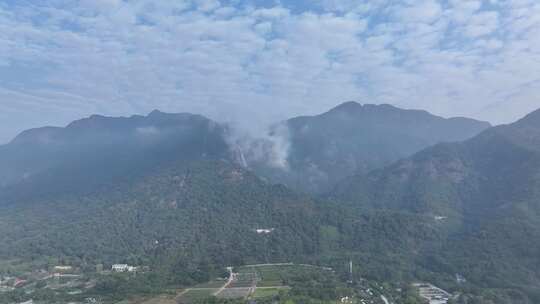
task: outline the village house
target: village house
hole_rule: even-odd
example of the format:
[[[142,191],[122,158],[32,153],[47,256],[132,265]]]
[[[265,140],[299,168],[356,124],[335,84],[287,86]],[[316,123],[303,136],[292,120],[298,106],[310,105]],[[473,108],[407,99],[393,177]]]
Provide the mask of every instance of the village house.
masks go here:
[[[132,266],[125,264],[114,264],[111,269],[112,269],[113,272],[135,272],[137,269],[137,267]]]
[[[74,269],[73,268],[72,266],[55,266],[54,269],[55,272],[68,272]]]

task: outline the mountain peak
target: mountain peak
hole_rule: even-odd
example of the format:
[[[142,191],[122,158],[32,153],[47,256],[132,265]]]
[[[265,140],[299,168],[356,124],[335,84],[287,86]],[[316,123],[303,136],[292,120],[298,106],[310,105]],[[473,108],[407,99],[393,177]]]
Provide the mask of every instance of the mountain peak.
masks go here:
[[[165,114],[165,113],[157,109],[154,109],[154,110],[150,112],[147,116],[148,117],[152,117],[159,116]]]
[[[333,108],[331,111],[334,110],[346,110],[353,109],[362,108],[362,104],[359,103],[355,101],[346,101],[348,102],[344,102]]]
[[[518,121],[517,120],[516,125],[527,126],[537,127],[540,128],[540,109],[537,109],[537,110],[530,113]]]
[[[333,108],[328,112],[344,112],[351,113],[349,112],[370,111],[388,111],[399,110],[399,109],[389,104],[362,104],[355,101],[347,101]]]

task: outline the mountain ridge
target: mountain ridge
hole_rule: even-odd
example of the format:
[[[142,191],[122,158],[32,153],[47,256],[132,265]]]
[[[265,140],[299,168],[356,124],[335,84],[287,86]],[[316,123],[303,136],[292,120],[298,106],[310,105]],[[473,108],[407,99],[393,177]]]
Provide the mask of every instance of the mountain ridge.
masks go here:
[[[364,173],[384,166],[434,144],[446,141],[452,142],[467,139],[490,127],[489,123],[466,118],[443,118],[421,110],[405,110],[389,105],[361,104],[351,101],[339,105],[319,115],[294,117],[283,122],[288,130],[284,136],[277,132],[275,138],[284,137],[288,143],[287,171],[267,167],[255,160],[252,164],[260,175],[266,176],[272,181],[284,183],[289,186],[310,193],[322,193],[328,191],[339,181],[360,171]]]
[[[330,195],[333,199],[362,210],[406,210],[420,216],[431,216],[450,225],[439,258],[442,264],[452,268],[477,284],[488,286],[487,282],[508,288],[518,286],[533,289],[540,280],[540,273],[535,266],[539,260],[533,256],[540,256],[540,246],[531,240],[540,238],[540,149],[540,127],[540,116],[538,111],[512,124],[493,127],[466,141],[455,143],[443,143],[425,149],[409,157],[378,170],[353,177],[336,187]],[[482,259],[489,259],[489,267]]]

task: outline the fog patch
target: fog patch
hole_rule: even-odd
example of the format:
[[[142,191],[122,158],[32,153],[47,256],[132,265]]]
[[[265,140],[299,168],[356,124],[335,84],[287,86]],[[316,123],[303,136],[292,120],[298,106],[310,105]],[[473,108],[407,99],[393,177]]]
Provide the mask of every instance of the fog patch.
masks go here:
[[[265,166],[276,169],[289,170],[289,165],[288,160],[290,148],[289,131],[288,127],[285,123],[281,123],[258,131],[254,130],[241,129],[233,125],[229,125],[226,140],[231,150],[236,161],[241,165],[246,168],[254,166]]]
[[[153,126],[146,126],[144,127],[140,127],[136,128],[136,133],[143,136],[151,136],[156,135],[160,133],[160,131],[157,127]]]

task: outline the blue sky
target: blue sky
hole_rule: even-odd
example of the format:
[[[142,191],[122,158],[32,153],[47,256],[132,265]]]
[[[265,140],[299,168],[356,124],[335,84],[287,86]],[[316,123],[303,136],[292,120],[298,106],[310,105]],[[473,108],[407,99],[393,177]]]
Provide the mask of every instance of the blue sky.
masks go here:
[[[295,115],[318,113],[344,101],[353,100],[363,103],[387,103],[406,108],[421,108],[442,116],[466,116],[490,121],[495,124],[510,122],[540,107],[540,2],[533,0],[378,0],[364,1],[326,0],[306,1],[185,0],[171,1],[137,0],[46,0],[42,1],[0,0],[0,142],[6,142],[23,129],[45,125],[61,125],[90,114],[119,115],[143,114],[155,109],[172,112],[194,112],[251,129],[260,129],[266,124]]]

